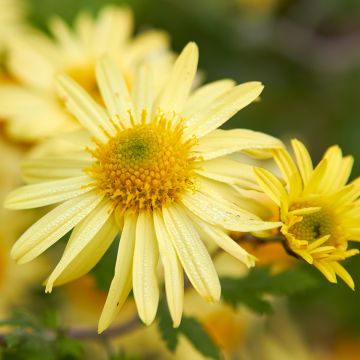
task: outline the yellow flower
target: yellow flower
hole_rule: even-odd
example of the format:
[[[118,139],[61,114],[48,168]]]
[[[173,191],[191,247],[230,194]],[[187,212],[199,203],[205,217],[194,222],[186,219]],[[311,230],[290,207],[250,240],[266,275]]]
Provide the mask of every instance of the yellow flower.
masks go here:
[[[35,30],[20,35],[12,38],[10,45],[8,57],[8,68],[15,81],[11,84],[0,86],[0,117],[7,119],[7,131],[14,139],[33,142],[58,133],[62,131],[73,130],[79,125],[71,115],[66,112],[57,95],[54,80],[56,74],[64,72],[75,79],[97,100],[101,101],[95,78],[95,64],[97,59],[105,53],[109,54],[124,73],[128,84],[132,85],[134,68],[145,60],[149,60],[158,70],[156,78],[160,83],[170,67],[173,60],[168,50],[168,36],[163,32],[153,30],[144,31],[132,39],[132,14],[128,8],[105,7],[99,14],[95,20],[87,13],[83,12],[78,16],[72,30],[61,18],[53,18],[50,22],[50,31],[53,37],[49,37]]]
[[[24,15],[24,10],[21,2],[16,0],[0,0],[0,50],[3,50],[4,46],[8,45],[9,41],[12,37],[16,33],[20,32],[23,26],[22,22]]]
[[[198,49],[194,43],[189,43],[175,62],[167,81],[157,94],[153,86],[151,68],[144,66],[140,68],[135,79],[133,91],[129,93],[124,78],[108,58],[103,58],[97,65],[97,81],[107,109],[106,111],[79,86],[66,75],[58,78],[59,91],[69,110],[88,131],[89,137],[79,135],[78,142],[85,138],[85,144],[77,153],[45,159],[29,160],[27,167],[34,167],[33,178],[27,173],[29,179],[52,179],[19,188],[9,195],[6,206],[15,210],[49,205],[66,200],[26,231],[13,247],[12,255],[20,264],[34,259],[72,229],[72,233],[62,258],[47,281],[46,291],[50,292],[53,286],[70,281],[87,273],[99,260],[119,232],[121,236],[115,273],[99,324],[99,331],[103,331],[113,320],[132,289],[140,318],[148,325],[154,320],[158,303],[159,291],[156,271],[160,252],[164,273],[168,304],[175,326],[180,323],[183,304],[183,268],[195,289],[208,301],[218,301],[220,294],[220,284],[210,256],[200,237],[209,239],[250,267],[254,264],[254,258],[233,241],[224,231],[250,231],[263,230],[279,226],[277,222],[263,222],[256,216],[236,205],[236,199],[241,197],[236,187],[257,186],[251,167],[224,157],[232,152],[243,151],[263,156],[269,149],[283,146],[279,140],[261,133],[240,129],[226,131],[216,129],[237,112],[258,97],[264,87],[259,82],[251,82],[236,86],[232,80],[220,80],[202,87],[190,94],[198,63]]]
[[[259,184],[267,195],[279,206],[282,224],[281,231],[286,239],[286,246],[291,251],[319,269],[330,282],[337,283],[336,275],[344,280],[349,287],[354,288],[353,280],[349,274],[339,262],[358,253],[357,249],[348,249],[348,240],[360,241],[360,230],[359,226],[360,214],[360,181],[360,177],[346,185],[353,165],[353,158],[349,156],[343,157],[341,150],[337,145],[329,148],[318,165],[314,168],[309,154],[304,145],[297,140],[293,140],[292,145],[296,160],[296,164],[286,150],[280,149],[274,151],[274,158],[286,181],[287,187],[282,184],[279,179],[266,170],[259,168],[254,169]]]

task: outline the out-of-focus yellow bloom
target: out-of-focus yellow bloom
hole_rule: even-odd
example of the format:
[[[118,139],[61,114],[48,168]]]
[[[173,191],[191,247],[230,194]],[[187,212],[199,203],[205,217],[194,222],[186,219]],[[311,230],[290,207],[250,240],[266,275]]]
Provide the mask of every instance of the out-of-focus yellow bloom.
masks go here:
[[[24,8],[22,2],[17,0],[0,0],[0,51],[2,51],[4,47],[8,45],[13,36],[21,31],[23,27]]]
[[[153,30],[146,31],[132,38],[133,26],[132,13],[128,8],[105,7],[99,14],[95,20],[87,13],[83,12],[78,16],[72,30],[61,18],[53,18],[50,24],[50,29],[53,39],[35,30],[12,38],[8,56],[8,70],[16,81],[12,84],[5,85],[0,87],[0,117],[7,119],[7,130],[15,140],[36,141],[45,137],[76,128],[78,124],[74,118],[65,110],[56,93],[54,77],[58,72],[63,72],[74,78],[80,84],[97,100],[101,102],[100,96],[95,77],[95,64],[97,59],[106,53],[111,57],[119,68],[125,75],[127,85],[132,89],[134,69],[145,60],[156,70],[155,77],[156,81],[161,84],[173,60],[168,48],[169,39],[166,33]]]
[[[10,313],[10,309],[25,303],[27,299],[26,293],[33,284],[43,279],[46,269],[44,260],[38,260],[32,264],[27,264],[25,268],[19,268],[10,257],[10,250],[12,244],[27,225],[28,227],[36,218],[35,212],[21,214],[21,216],[5,210],[1,205],[0,210],[0,307],[0,317],[4,318],[8,317]],[[20,183],[19,163],[22,153],[19,149],[7,143],[0,137],[0,203],[2,204],[5,196],[11,188]]]
[[[139,68],[132,94],[128,90],[125,79],[108,58],[104,58],[97,64],[97,79],[107,110],[105,110],[69,77],[59,76],[59,89],[69,109],[85,127],[87,136],[76,139],[82,144],[78,152],[61,157],[34,160],[32,164],[35,175],[34,182],[38,182],[37,172],[42,172],[41,181],[15,190],[7,199],[6,206],[13,209],[27,209],[63,202],[25,232],[12,249],[12,256],[21,263],[32,260],[51,246],[70,230],[74,229],[62,258],[47,281],[46,290],[51,291],[53,286],[71,281],[87,273],[99,260],[119,231],[121,236],[115,273],[99,324],[99,330],[103,331],[114,319],[132,288],[140,318],[147,324],[151,323],[156,315],[159,293],[156,270],[160,252],[164,269],[167,299],[174,326],[178,326],[181,320],[184,288],[183,267],[194,288],[208,301],[217,301],[221,295],[219,279],[208,252],[200,238],[207,238],[248,266],[254,266],[254,258],[231,239],[225,231],[259,231],[277,227],[280,223],[263,221],[233,202],[239,195],[234,186],[241,188],[256,186],[251,166],[228,159],[225,155],[238,151],[248,151],[262,155],[270,149],[284,146],[279,140],[265,134],[242,129],[224,131],[216,129],[237,112],[258,97],[263,87],[259,82],[250,82],[236,86],[232,80],[221,80],[202,87],[191,93],[191,88],[196,72],[198,60],[198,47],[191,42],[185,48],[176,61],[167,80],[159,91],[154,88],[151,68],[146,66]]]
[[[360,241],[360,230],[359,226],[360,216],[360,177],[348,184],[347,183],[353,164],[353,158],[349,156],[343,157],[339,146],[334,146],[329,148],[320,162],[314,169],[310,156],[303,144],[297,140],[292,140],[292,146],[295,154],[296,164],[288,152],[284,149],[274,150],[274,158],[284,176],[287,186],[286,188],[280,180],[267,170],[259,168],[255,169],[258,182],[264,191],[278,206],[282,223],[281,232],[285,236],[288,249],[319,269],[330,282],[337,283],[336,275],[342,278],[350,288],[355,288],[352,278],[339,262],[358,253],[357,249],[348,250],[348,240]]]

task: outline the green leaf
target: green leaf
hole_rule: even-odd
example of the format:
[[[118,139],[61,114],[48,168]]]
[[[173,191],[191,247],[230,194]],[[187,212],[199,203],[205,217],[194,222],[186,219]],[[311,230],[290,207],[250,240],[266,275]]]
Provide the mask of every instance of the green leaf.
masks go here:
[[[177,328],[173,328],[173,323],[168,310],[166,302],[162,296],[159,304],[158,313],[158,327],[162,338],[165,342],[168,348],[172,352],[174,352],[176,348],[178,343],[178,339],[179,329]]]
[[[266,295],[272,294],[275,295],[288,296],[298,292],[301,292],[316,286],[318,282],[315,277],[308,273],[297,269],[292,269],[278,274],[272,275],[269,268],[259,268],[252,269],[246,277],[238,278],[221,278],[222,292],[222,296],[223,300],[235,307],[240,304],[242,304],[261,314],[267,314],[272,312],[272,307],[270,302],[266,299]]]
[[[185,336],[194,347],[204,356],[216,360],[222,359],[220,350],[208,334],[199,321],[191,317],[183,316],[181,324],[178,328],[173,328],[173,323],[166,305],[166,302],[163,297],[160,301],[158,313],[158,326],[160,333],[168,348],[171,352],[175,351],[178,344],[178,336],[181,334]]]
[[[221,355],[220,350],[207,333],[197,319],[189,317],[184,316],[181,323],[180,328],[179,328],[181,332],[192,344],[201,354],[212,359],[219,360],[221,359]]]

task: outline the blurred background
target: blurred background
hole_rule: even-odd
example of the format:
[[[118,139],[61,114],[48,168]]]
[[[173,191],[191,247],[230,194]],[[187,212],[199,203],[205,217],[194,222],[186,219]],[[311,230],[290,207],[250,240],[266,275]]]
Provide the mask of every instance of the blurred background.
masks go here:
[[[163,29],[169,33],[173,50],[179,52],[188,41],[193,40],[199,44],[201,77],[206,82],[222,78],[232,78],[239,82],[258,80],[266,84],[260,102],[243,110],[226,124],[227,128],[242,127],[269,133],[286,141],[295,136],[307,144],[316,162],[328,146],[339,143],[345,154],[351,154],[356,158],[352,178],[360,174],[360,1],[356,0],[144,0],[113,1],[93,0],[26,0],[28,20],[34,25],[46,31],[49,16],[57,14],[71,23],[80,10],[87,9],[95,14],[105,4],[129,5],[135,16],[136,32],[151,28]],[[304,294],[291,296],[286,306],[281,304],[280,308],[287,307],[286,319],[278,324],[279,311],[273,317],[278,330],[283,327],[284,332],[290,331],[286,324],[290,321],[303,347],[303,353],[292,343],[290,353],[280,349],[275,358],[263,355],[243,355],[242,359],[256,360],[269,359],[295,359],[295,351],[303,359],[310,359],[316,353],[316,359],[349,360],[360,359],[360,293],[351,291],[343,284],[331,285],[321,278],[318,285]],[[353,276],[356,284],[360,285],[360,256],[349,259],[346,267]],[[48,303],[59,301],[52,294]],[[101,293],[98,298],[100,305],[104,298]],[[75,295],[76,286],[68,292]],[[274,351],[274,344],[268,352]]]

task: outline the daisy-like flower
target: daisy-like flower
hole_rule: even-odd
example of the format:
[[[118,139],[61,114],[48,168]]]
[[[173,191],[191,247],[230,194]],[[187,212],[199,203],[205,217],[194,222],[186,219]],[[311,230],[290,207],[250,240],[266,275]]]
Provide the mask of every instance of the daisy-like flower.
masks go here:
[[[117,65],[125,75],[127,83],[132,86],[134,68],[144,61],[151,61],[158,71],[156,78],[160,84],[174,60],[168,49],[169,41],[166,33],[154,30],[144,31],[132,39],[133,25],[132,14],[129,9],[116,7],[105,7],[94,20],[86,11],[79,14],[74,23],[74,28],[70,28],[61,18],[53,18],[49,25],[52,38],[34,30],[12,37],[9,47],[8,61],[7,65],[10,73],[14,79],[14,83],[0,86],[0,116],[6,120],[8,134],[16,140],[32,142],[57,134],[61,131],[71,131],[80,125],[64,108],[56,93],[55,76],[59,73],[66,73],[77,81],[96,99],[101,102],[101,98],[96,84],[95,73],[95,64],[97,59],[106,53],[113,58]]]
[[[291,141],[296,160],[296,164],[285,149],[274,150],[274,158],[284,177],[287,187],[276,177],[267,170],[259,168],[255,169],[257,179],[264,192],[279,206],[281,220],[283,224],[280,231],[285,237],[288,250],[307,261],[321,271],[330,282],[337,283],[337,275],[344,280],[349,287],[354,289],[354,283],[350,275],[339,262],[344,260],[358,253],[358,249],[348,249],[348,240],[360,241],[360,230],[359,226],[360,218],[360,177],[347,185],[354,159],[350,156],[343,157],[341,150],[338,146],[333,146],[328,149],[319,163],[314,169],[309,153],[301,142],[295,139]]]
[[[202,87],[190,94],[198,63],[198,49],[194,43],[189,43],[178,58],[167,80],[158,94],[154,88],[151,68],[144,66],[139,69],[132,92],[128,91],[125,80],[110,60],[104,57],[97,65],[97,81],[107,109],[106,111],[79,86],[65,75],[58,78],[59,91],[69,110],[94,138],[88,148],[66,157],[31,160],[26,174],[30,178],[29,166],[33,166],[40,179],[58,179],[28,185],[18,189],[9,195],[5,206],[14,209],[32,208],[65,201],[28,229],[14,245],[12,255],[20,264],[32,260],[72,229],[72,233],[62,258],[46,282],[46,291],[50,292],[53,286],[68,282],[85,274],[98,262],[117,234],[121,233],[115,273],[99,323],[99,331],[103,331],[113,320],[132,289],[140,318],[149,325],[156,315],[159,296],[157,273],[159,253],[164,271],[166,293],[170,312],[175,326],[179,325],[182,316],[184,286],[183,269],[196,290],[208,301],[218,301],[220,294],[220,283],[210,256],[200,237],[211,240],[248,266],[254,265],[254,259],[227,235],[226,231],[259,231],[280,226],[275,222],[265,222],[236,204],[237,188],[256,186],[251,167],[224,157],[234,151],[245,151],[262,156],[269,149],[282,147],[282,142],[270,136],[248,130],[216,130],[228,119],[259,96],[263,88],[259,82],[251,82],[236,86],[232,80],[221,80]]]

